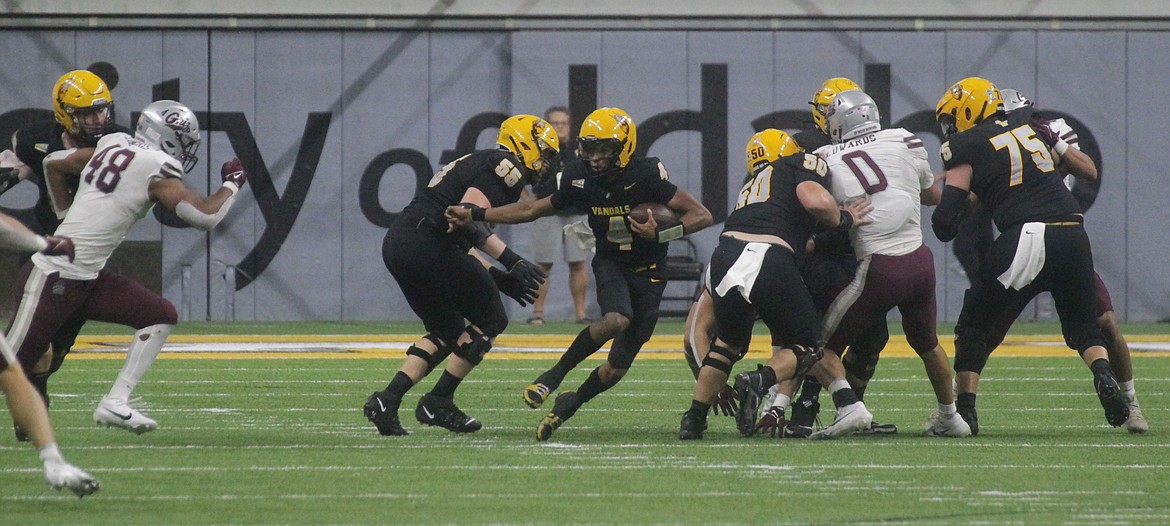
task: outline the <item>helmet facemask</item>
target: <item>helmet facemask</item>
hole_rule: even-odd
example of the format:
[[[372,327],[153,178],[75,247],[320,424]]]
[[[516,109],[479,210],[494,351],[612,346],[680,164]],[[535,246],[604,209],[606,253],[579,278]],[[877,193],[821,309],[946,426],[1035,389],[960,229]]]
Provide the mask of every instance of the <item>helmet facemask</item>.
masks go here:
[[[585,165],[587,173],[591,176],[598,177],[611,175],[621,170],[619,157],[624,145],[621,140],[609,138],[582,137],[578,139],[578,157]],[[608,164],[603,164],[600,168],[594,169],[594,163],[608,160]]]

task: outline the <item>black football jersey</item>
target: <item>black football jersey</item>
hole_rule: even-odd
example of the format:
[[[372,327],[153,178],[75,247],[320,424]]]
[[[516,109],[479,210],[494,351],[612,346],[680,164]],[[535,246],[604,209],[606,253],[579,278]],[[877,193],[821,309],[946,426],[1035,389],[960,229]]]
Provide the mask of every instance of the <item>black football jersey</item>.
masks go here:
[[[805,209],[797,197],[796,189],[799,184],[806,181],[814,181],[823,186],[828,169],[826,162],[813,154],[800,153],[780,158],[756,174],[741,190],[735,208],[724,223],[724,232],[733,231],[754,234],[778,236],[785,241],[798,253],[804,250],[807,240],[817,222]]]
[[[658,158],[634,158],[620,174],[610,177],[589,177],[583,162],[577,162],[567,165],[562,176],[561,188],[550,196],[552,205],[559,210],[577,207],[587,211],[589,225],[596,239],[596,255],[633,267],[646,266],[664,261],[668,248],[667,244],[645,240],[633,234],[630,228],[627,215],[634,206],[647,202],[668,203],[675,195],[677,187],[668,180],[668,175]]]
[[[996,226],[1001,232],[1026,222],[1046,222],[1067,220],[1083,211],[1063,181],[1063,177],[1055,166],[1048,145],[1039,138],[1029,122],[1029,112],[1014,112],[988,119],[966,131],[954,135],[940,147],[940,152],[945,170],[968,163],[974,169],[970,189],[991,212]]]
[[[399,215],[398,221],[409,221],[413,227],[424,220],[438,230],[446,231],[447,225],[444,214],[447,207],[459,204],[469,188],[478,188],[485,196],[493,208],[518,201],[524,186],[524,177],[513,154],[504,150],[480,150],[459,158],[440,169],[432,178],[425,189],[408,204]]]
[[[43,172],[43,160],[50,153],[66,149],[62,139],[65,128],[55,120],[43,120],[21,127],[16,133],[14,139],[14,151],[21,162],[27,165],[35,175],[32,179],[38,187],[39,196],[34,208],[35,216],[45,230],[42,234],[51,234],[60,223],[52,209]],[[132,131],[122,126],[114,124],[110,133],[122,132],[133,135]],[[75,190],[76,180],[73,185]]]

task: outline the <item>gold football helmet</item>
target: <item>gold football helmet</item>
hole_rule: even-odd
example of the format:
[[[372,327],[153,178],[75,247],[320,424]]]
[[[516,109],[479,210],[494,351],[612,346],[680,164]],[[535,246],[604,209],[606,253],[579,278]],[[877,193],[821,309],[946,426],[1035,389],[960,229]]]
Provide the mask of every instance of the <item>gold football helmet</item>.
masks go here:
[[[780,130],[769,128],[756,133],[748,141],[745,154],[745,161],[748,172],[754,175],[770,163],[780,158],[804,151],[788,134]]]
[[[103,80],[92,72],[84,70],[75,70],[65,74],[58,79],[53,88],[53,107],[56,120],[64,127],[69,134],[91,145],[113,127],[113,97]]]
[[[559,170],[559,139],[553,127],[543,119],[534,115],[522,114],[510,117],[501,124],[497,141],[498,145],[514,154],[526,170],[529,184],[536,184],[545,173],[551,170]]]
[[[589,166],[587,159],[601,157],[613,159],[606,169],[594,172],[590,167],[591,175],[606,175],[623,169],[628,165],[636,147],[636,127],[634,121],[625,111],[615,107],[604,107],[593,111],[584,120],[578,138],[578,156]]]
[[[836,77],[825,80],[820,89],[814,93],[813,99],[809,102],[812,106],[812,116],[815,124],[823,133],[828,134],[827,120],[826,116],[831,103],[837,95],[843,91],[861,89],[859,85],[850,79],[842,77]]]
[[[988,80],[978,77],[970,77],[959,81],[952,85],[940,99],[936,108],[936,121],[940,124],[944,138],[958,132],[966,131],[991,116],[1004,109],[1001,95],[996,86]]]

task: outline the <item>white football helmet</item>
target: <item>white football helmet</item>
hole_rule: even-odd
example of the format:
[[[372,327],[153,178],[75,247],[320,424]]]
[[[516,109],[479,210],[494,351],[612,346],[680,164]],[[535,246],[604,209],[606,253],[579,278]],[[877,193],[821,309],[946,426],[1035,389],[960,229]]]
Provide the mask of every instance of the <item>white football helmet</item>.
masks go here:
[[[152,103],[143,109],[136,126],[135,137],[157,147],[181,163],[185,173],[194,167],[197,161],[196,155],[201,139],[198,121],[193,111],[179,102],[168,100],[161,100]]]
[[[1020,92],[1014,89],[1000,89],[1000,93],[1004,106],[1004,110],[1008,112],[1025,107],[1034,107],[1034,102],[1029,99]]]
[[[828,124],[829,136],[833,143],[841,143],[857,137],[881,130],[880,115],[877,106],[871,97],[861,90],[846,90],[838,94],[830,104],[826,114],[826,119]]]

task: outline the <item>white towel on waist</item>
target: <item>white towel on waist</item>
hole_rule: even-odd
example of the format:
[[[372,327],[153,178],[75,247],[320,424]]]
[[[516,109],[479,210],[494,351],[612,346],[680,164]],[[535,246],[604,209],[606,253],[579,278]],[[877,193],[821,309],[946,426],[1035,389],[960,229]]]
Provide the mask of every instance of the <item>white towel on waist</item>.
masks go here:
[[[1046,225],[1041,222],[1032,222],[1024,224],[1021,230],[1015,254],[1012,262],[1008,269],[997,278],[1006,287],[1019,290],[1031,283],[1044,267],[1045,259],[1045,235]]]
[[[765,254],[771,245],[766,243],[748,242],[736,261],[724,276],[715,290],[718,296],[723,297],[731,290],[736,289],[750,304],[750,296],[752,288],[759,274]]]
[[[586,221],[578,221],[564,225],[563,232],[582,250],[595,251],[595,238],[591,229],[588,225]]]

